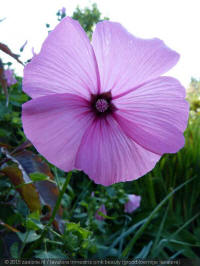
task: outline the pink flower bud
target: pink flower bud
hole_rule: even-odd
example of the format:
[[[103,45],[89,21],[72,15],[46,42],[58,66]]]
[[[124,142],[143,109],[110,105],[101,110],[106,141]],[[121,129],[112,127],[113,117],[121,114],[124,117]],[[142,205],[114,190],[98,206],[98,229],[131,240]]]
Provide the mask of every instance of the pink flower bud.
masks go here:
[[[125,205],[124,207],[124,211],[128,213],[132,213],[135,210],[140,206],[141,196],[136,196],[138,195],[130,194],[132,195],[128,195],[129,200],[128,201]]]
[[[7,85],[9,86],[13,85],[17,83],[17,81],[14,77],[13,70],[8,69],[4,71],[4,76],[7,81]]]
[[[97,211],[95,215],[95,217],[97,220],[101,220],[101,221],[105,219],[104,217],[99,215],[98,212],[101,212],[105,215],[107,215],[106,209],[104,204],[103,203]]]

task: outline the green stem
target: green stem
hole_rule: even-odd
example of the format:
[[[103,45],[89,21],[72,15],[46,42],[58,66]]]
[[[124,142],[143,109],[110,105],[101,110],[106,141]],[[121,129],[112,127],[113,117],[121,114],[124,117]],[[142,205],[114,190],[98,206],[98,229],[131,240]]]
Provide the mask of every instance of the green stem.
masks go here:
[[[148,176],[148,188],[151,204],[151,205],[154,209],[156,207],[157,203],[156,204],[155,192],[153,183],[152,176],[150,173]]]
[[[49,227],[53,222],[55,218],[57,212],[60,206],[61,201],[63,196],[70,181],[72,174],[72,172],[69,172],[66,179],[61,191],[60,192],[58,198],[56,202],[56,204],[53,210],[52,215],[46,227]]]
[[[30,231],[27,231],[23,242],[22,241],[22,245],[21,248],[19,252],[18,259],[21,259],[23,250],[24,250],[25,245],[29,235]]]
[[[134,236],[123,251],[122,253],[122,257],[127,257],[133,246],[138,239],[142,234],[154,216],[167,201],[167,200],[171,198],[171,196],[183,187],[192,181],[196,178],[196,176],[192,178],[183,183],[177,187],[164,198],[150,214],[147,219],[146,221],[135,234]]]

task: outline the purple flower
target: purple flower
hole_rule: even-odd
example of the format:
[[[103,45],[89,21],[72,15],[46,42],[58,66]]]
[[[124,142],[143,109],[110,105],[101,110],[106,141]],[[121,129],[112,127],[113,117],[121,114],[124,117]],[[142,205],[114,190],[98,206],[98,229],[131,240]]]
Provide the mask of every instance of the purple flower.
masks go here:
[[[124,211],[128,213],[132,213],[135,210],[140,206],[141,198],[141,196],[139,196],[132,194],[133,195],[128,195],[128,201],[125,205],[124,207]]]
[[[14,76],[13,70],[8,69],[4,71],[4,76],[7,82],[8,87],[9,86],[13,85],[17,83],[17,81]]]
[[[118,23],[106,21],[98,23],[94,32],[91,43],[78,22],[66,16],[59,24],[47,37],[39,54],[33,57],[30,63],[26,65],[24,72],[23,90],[34,99],[23,105],[22,118],[24,131],[27,137],[44,157],[53,164],[65,171],[69,171],[73,169],[81,169],[93,180],[98,184],[109,185],[118,182],[133,180],[142,176],[152,169],[164,153],[175,153],[184,146],[184,139],[183,132],[187,126],[188,114],[188,104],[185,100],[185,90],[177,79],[169,77],[160,76],[174,66],[179,58],[179,54],[167,47],[160,39],[150,39],[146,40],[135,37],[128,32]]]
[[[99,215],[98,212],[101,212],[105,215],[107,215],[106,209],[104,204],[103,203],[97,211],[95,215],[95,218],[98,220],[104,220],[105,218],[104,217]]]

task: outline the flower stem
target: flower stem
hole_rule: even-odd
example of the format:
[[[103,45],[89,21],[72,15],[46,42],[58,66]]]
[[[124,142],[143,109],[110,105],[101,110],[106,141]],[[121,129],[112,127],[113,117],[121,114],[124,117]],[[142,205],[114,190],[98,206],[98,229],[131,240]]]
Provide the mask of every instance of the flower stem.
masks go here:
[[[54,208],[50,219],[46,227],[49,227],[53,222],[55,218],[57,212],[60,206],[61,201],[63,196],[70,181],[72,174],[72,172],[69,172],[66,179],[61,191],[60,192],[58,198],[56,202],[56,204]]]
[[[152,178],[152,176],[150,173],[148,176],[148,188],[151,204],[153,209],[154,208],[155,208],[157,204],[156,201],[155,195],[154,186]]]

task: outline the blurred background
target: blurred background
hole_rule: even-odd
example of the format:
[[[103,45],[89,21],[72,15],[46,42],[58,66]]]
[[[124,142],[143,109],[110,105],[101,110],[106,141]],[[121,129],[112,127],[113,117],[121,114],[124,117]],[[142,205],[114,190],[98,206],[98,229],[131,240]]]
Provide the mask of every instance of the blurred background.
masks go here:
[[[119,22],[134,35],[144,38],[150,38],[157,37],[165,41],[167,45],[181,54],[181,59],[176,68],[170,71],[169,75],[173,75],[180,79],[184,86],[188,86],[192,76],[199,79],[200,59],[199,49],[200,45],[199,28],[199,14],[200,2],[197,0],[161,0],[139,0],[128,0],[124,1],[106,0],[96,0],[98,8],[104,17],[108,17],[111,21],[115,21]],[[39,52],[42,43],[47,36],[46,23],[50,24],[53,29],[57,23],[55,11],[66,6],[66,14],[71,16],[78,5],[81,9],[86,6],[91,7],[93,2],[86,0],[45,0],[41,1],[37,0],[33,1],[20,0],[16,1],[9,0],[5,1],[1,0],[0,19],[6,19],[0,25],[0,34],[1,38],[11,49],[17,53],[26,40],[28,41],[27,46],[23,54],[23,59],[31,58],[31,50],[33,46],[35,51]],[[18,67],[17,71],[21,74],[23,70]]]
[[[113,258],[122,259],[161,259],[165,260],[190,259],[197,259],[197,266],[200,258],[200,94],[200,53],[199,16],[200,4],[199,0],[98,0],[94,1],[78,0],[69,1],[59,0],[15,0],[0,0],[0,155],[0,258],[18,258],[97,259]],[[136,181],[116,184],[109,187],[94,184],[83,172],[73,172],[73,176],[64,192],[57,216],[50,218],[55,207],[64,183],[69,174],[61,171],[41,157],[27,140],[22,130],[21,117],[21,105],[30,99],[22,90],[23,67],[32,58],[34,54],[39,52],[42,44],[48,34],[59,22],[66,15],[78,19],[90,38],[97,22],[106,19],[119,22],[134,35],[143,38],[159,37],[171,48],[180,53],[181,57],[177,65],[166,74],[178,78],[187,90],[187,99],[190,104],[190,115],[187,129],[185,133],[186,146],[176,154],[165,154],[151,172]]]

